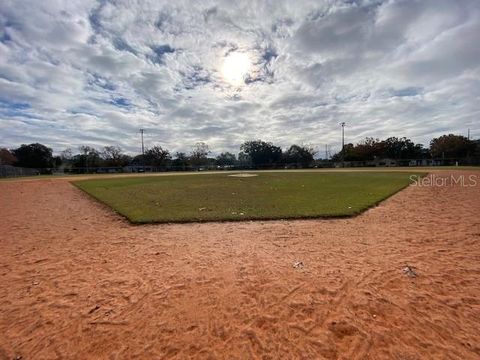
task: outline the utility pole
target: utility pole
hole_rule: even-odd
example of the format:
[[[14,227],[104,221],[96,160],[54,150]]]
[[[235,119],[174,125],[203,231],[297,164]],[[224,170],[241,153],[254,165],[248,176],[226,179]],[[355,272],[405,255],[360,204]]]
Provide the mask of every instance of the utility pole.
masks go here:
[[[346,124],[345,122],[341,122],[340,124],[342,129],[342,151],[341,149],[342,154],[341,159],[342,157],[342,168],[345,167],[344,160],[345,155],[344,148],[344,128]]]
[[[467,159],[469,166],[470,164],[470,148],[467,152]],[[469,142],[470,140],[470,128],[468,128],[468,135],[467,137]]]
[[[328,160],[328,144],[325,144],[325,159]]]
[[[142,160],[143,172],[145,172],[145,167],[144,150],[144,129],[142,128],[140,129],[141,139],[142,156]]]

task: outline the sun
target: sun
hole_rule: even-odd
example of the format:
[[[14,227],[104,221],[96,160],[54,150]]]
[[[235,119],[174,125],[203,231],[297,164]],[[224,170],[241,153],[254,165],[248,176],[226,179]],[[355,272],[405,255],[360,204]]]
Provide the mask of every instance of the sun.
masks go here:
[[[238,86],[244,84],[245,79],[249,72],[251,67],[251,61],[248,54],[239,52],[232,52],[224,58],[222,67],[221,71],[224,78],[227,82],[233,85]]]

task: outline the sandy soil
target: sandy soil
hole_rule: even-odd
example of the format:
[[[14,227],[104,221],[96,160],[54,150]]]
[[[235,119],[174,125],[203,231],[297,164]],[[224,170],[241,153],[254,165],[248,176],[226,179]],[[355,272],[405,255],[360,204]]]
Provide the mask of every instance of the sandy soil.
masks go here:
[[[480,359],[480,180],[476,187],[409,187],[375,208],[354,219],[133,226],[89,198],[63,179],[0,183],[0,359],[136,359],[187,358],[222,359]],[[402,271],[406,265],[412,266],[418,277],[410,277]]]

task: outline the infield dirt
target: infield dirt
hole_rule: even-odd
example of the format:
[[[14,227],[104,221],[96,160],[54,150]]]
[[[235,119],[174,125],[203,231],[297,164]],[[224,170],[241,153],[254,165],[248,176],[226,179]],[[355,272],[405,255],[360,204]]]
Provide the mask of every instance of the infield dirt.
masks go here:
[[[157,225],[132,226],[63,179],[43,179],[28,181],[0,181],[0,359],[158,359],[163,358],[250,359],[480,359],[480,182],[475,186],[411,186],[358,217],[347,219]],[[471,175],[469,171],[440,173],[436,176]],[[416,275],[404,270],[407,265]]]

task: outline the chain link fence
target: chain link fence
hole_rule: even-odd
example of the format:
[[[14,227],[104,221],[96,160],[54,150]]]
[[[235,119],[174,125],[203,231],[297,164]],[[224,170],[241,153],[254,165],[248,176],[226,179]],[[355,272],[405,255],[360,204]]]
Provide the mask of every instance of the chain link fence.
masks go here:
[[[0,165],[0,178],[3,177],[12,177],[33,176],[38,175],[41,173],[36,169],[28,168],[16,167],[9,165]]]
[[[122,167],[70,167],[55,169],[37,169],[17,167],[6,165],[0,165],[0,177],[10,177],[33,176],[41,174],[103,174],[126,173],[139,173],[197,171],[236,171],[286,169],[338,168],[341,167],[349,168],[368,167],[396,167],[451,166],[480,165],[480,160],[475,158],[452,158],[450,159],[407,159],[403,160],[385,159],[378,159],[370,161],[345,161],[345,162],[326,160],[316,160],[310,163],[282,163],[254,164],[243,163],[232,165],[216,165],[212,164],[202,165],[186,165],[176,166],[172,164],[166,164],[162,166],[140,165],[130,165]]]

